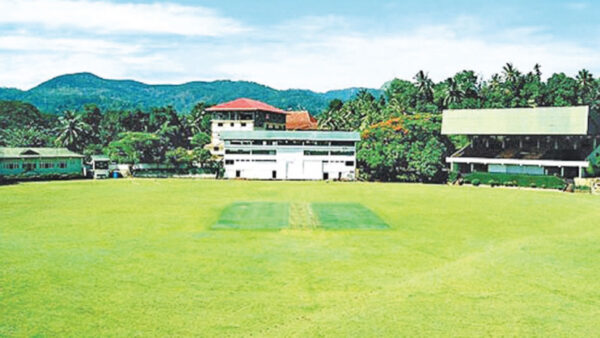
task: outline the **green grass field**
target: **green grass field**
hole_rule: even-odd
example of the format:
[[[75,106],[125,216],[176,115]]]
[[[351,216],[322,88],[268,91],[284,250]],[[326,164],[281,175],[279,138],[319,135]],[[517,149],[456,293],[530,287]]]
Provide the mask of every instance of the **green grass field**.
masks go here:
[[[289,221],[289,203],[265,202],[235,202],[225,208],[216,224],[210,228],[215,229],[254,230],[276,230],[288,227]]]
[[[138,335],[273,336],[478,335],[595,336],[600,330],[600,197],[543,191],[402,184],[164,180],[109,180],[97,181],[32,183],[0,187],[0,336],[131,336]],[[212,230],[226,208],[239,201],[289,204],[288,228],[272,231]],[[360,203],[390,228],[383,230],[323,229],[316,225],[325,223],[315,204],[332,203]],[[258,224],[252,220],[247,221],[248,228]]]

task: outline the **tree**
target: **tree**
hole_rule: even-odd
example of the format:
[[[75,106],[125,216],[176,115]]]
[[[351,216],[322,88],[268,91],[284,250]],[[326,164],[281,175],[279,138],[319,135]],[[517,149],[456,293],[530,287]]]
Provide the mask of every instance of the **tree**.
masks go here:
[[[449,78],[446,80],[447,84],[444,94],[444,99],[443,103],[445,107],[453,108],[460,103],[465,96],[465,92],[453,78]]]
[[[414,77],[416,88],[417,86],[417,91],[419,95],[419,98],[427,102],[431,102],[433,99],[433,82],[428,76],[428,74],[425,74],[421,69]]]
[[[562,73],[558,74],[555,74],[547,80],[547,104],[557,107],[577,105],[578,101],[577,89],[578,87],[576,80]]]
[[[65,111],[61,117],[59,117],[59,134],[55,141],[56,145],[68,148],[70,150],[80,152],[84,149],[85,143],[85,139],[91,132],[89,125],[82,121],[82,116],[70,111]]]
[[[577,84],[578,104],[584,104],[589,105],[593,101],[596,88],[596,83],[592,74],[586,69],[581,69],[578,73],[576,77]]]
[[[205,133],[210,133],[211,125],[211,119],[212,117],[210,113],[206,112],[206,110],[208,107],[204,102],[200,102],[194,106],[190,113],[187,117],[187,123],[191,133],[194,134],[202,132]]]
[[[165,155],[167,163],[178,169],[186,169],[192,167],[196,158],[194,151],[189,150],[179,147],[172,150],[167,151]]]
[[[111,159],[120,163],[129,163],[133,164],[142,163],[160,163],[164,162],[166,150],[161,146],[161,138],[157,135],[152,133],[138,132],[124,132],[119,135],[120,139],[110,142],[110,143],[105,151]]]
[[[441,118],[440,114],[415,114],[400,116],[374,125],[362,132],[362,140],[359,145],[357,159],[362,177],[368,180],[395,181],[441,182],[445,179],[444,170],[444,158],[452,151],[452,146],[449,140],[440,134]]]

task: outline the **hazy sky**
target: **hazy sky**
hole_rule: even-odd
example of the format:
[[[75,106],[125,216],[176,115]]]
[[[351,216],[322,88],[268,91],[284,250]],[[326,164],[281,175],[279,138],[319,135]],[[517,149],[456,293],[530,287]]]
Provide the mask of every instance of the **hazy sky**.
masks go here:
[[[508,60],[525,72],[540,62],[543,73],[564,72],[573,75],[583,67],[600,74],[600,1],[528,1],[522,0],[484,1],[455,0],[449,1],[305,0],[301,1],[233,0],[208,0],[204,1],[174,0],[166,2],[130,0],[123,1],[17,0],[0,0],[0,86],[27,89],[49,78],[66,73],[89,71],[106,78],[128,78],[150,83],[179,83],[195,80],[231,79],[256,81],[277,88],[306,88],[319,91],[355,86],[378,87],[395,76],[410,80],[419,69],[427,71],[434,80],[441,80],[463,69],[471,69],[486,77],[499,70]]]

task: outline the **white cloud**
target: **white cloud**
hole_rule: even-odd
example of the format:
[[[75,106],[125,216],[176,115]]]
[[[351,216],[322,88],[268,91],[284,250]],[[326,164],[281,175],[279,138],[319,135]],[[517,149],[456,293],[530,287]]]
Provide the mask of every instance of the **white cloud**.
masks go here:
[[[5,0],[0,2],[0,23],[22,25],[26,24],[41,25],[47,28],[63,29],[68,28],[96,33],[124,33],[172,34],[188,36],[220,36],[242,32],[247,29],[234,19],[221,16],[213,10],[197,6],[186,6],[170,3],[139,4],[129,3],[115,3],[104,1],[37,0]]]
[[[571,74],[584,67],[600,71],[599,49],[579,46],[575,43],[550,40],[545,35],[538,38],[536,29],[523,29],[518,39],[512,41],[487,39],[483,37],[464,37],[449,27],[421,27],[409,32],[376,36],[368,36],[356,34],[339,34],[316,39],[312,42],[295,43],[291,40],[286,43],[264,45],[248,49],[236,59],[219,65],[217,69],[231,78],[249,79],[281,88],[307,88],[322,90],[352,86],[378,87],[393,77],[411,79],[418,70],[427,70],[435,80],[442,80],[464,69],[473,70],[487,77],[499,71],[506,62],[512,62],[523,71],[529,71],[535,63],[541,63],[544,73],[563,72]]]
[[[25,52],[36,51],[43,51],[76,53],[83,52],[98,54],[113,53],[125,55],[129,53],[135,53],[141,50],[140,46],[133,44],[118,43],[99,39],[83,38],[46,38],[27,35],[10,35],[8,36],[0,36],[0,50]]]
[[[473,70],[486,77],[498,72],[506,62],[512,62],[523,71],[529,71],[535,63],[540,63],[545,76],[555,72],[563,72],[573,75],[581,68],[588,68],[595,74],[600,73],[600,48],[598,44],[580,45],[572,41],[564,41],[552,36],[542,27],[515,27],[511,30],[486,32],[482,29],[468,28],[478,24],[477,20],[462,18],[448,25],[422,26],[394,33],[378,34],[357,33],[346,20],[334,17],[316,18],[312,17],[274,26],[266,29],[220,39],[168,39],[145,37],[143,41],[133,37],[134,44],[123,38],[114,41],[104,36],[100,38],[58,38],[52,39],[24,34],[0,37],[0,86],[14,86],[28,88],[56,75],[81,71],[90,71],[107,78],[130,78],[151,83],[180,83],[185,81],[225,79],[254,81],[278,88],[305,88],[322,91],[353,86],[377,87],[395,77],[411,80],[418,70],[426,70],[436,82],[464,69]]]

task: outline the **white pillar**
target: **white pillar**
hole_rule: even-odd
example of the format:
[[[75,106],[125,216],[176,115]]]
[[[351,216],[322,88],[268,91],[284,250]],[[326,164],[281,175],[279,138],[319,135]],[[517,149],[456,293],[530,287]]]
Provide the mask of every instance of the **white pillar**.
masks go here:
[[[582,178],[583,176],[583,167],[579,167],[579,178]]]
[[[474,172],[474,164],[472,163],[470,164],[471,172]]]
[[[561,169],[561,177],[564,177],[564,167],[560,167]]]

